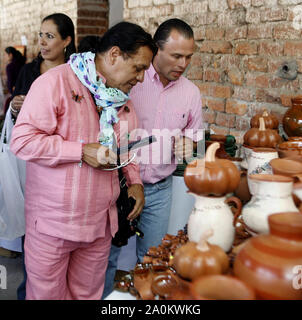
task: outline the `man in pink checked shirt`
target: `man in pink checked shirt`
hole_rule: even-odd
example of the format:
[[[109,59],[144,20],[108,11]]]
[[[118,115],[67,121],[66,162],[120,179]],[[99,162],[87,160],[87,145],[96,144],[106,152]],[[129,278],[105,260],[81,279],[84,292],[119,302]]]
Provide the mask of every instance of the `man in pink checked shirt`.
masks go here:
[[[175,170],[178,161],[192,157],[194,146],[196,149],[196,141],[202,139],[202,109],[200,91],[192,82],[182,76],[190,62],[195,46],[193,32],[190,26],[180,19],[170,19],[161,24],[154,35],[154,40],[158,47],[158,51],[150,67],[145,73],[144,83],[139,83],[131,90],[130,95],[139,120],[139,127],[148,135],[154,134],[157,138],[157,142],[149,146],[149,153],[147,148],[143,148],[140,156],[140,174],[144,184],[145,206],[141,214],[138,227],[144,234],[144,239],[137,237],[136,248],[138,261],[143,261],[144,256],[150,247],[159,245],[163,236],[167,233],[172,199],[172,174]],[[106,277],[103,299],[113,290],[114,278],[120,249],[112,245]],[[167,141],[174,136],[176,143],[162,143]]]

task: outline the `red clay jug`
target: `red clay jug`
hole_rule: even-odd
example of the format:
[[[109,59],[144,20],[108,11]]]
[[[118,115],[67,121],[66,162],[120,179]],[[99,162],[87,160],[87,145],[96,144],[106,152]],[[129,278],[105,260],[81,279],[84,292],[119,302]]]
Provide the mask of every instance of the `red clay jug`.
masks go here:
[[[254,288],[258,299],[289,299],[293,300],[302,299],[302,283],[301,285],[302,271],[302,213],[290,212],[288,213],[279,213],[270,215],[268,219],[269,223],[270,233],[250,238],[238,253],[235,260],[234,267],[234,275]]]
[[[292,103],[292,107],[287,110],[283,117],[283,128],[286,133],[289,137],[294,136],[302,136],[302,98],[300,97],[298,98],[293,98],[291,99]]]

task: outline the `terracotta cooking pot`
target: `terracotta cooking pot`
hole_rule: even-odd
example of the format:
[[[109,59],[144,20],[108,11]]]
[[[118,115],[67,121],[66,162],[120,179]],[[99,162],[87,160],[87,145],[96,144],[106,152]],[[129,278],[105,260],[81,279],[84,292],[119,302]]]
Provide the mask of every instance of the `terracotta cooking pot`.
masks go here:
[[[276,149],[278,152],[280,158],[290,157],[294,157],[298,156],[302,157],[302,141],[285,141],[287,142],[283,142],[277,145]]]
[[[295,160],[284,158],[276,158],[278,159],[273,159],[269,162],[272,168],[274,174],[279,174],[292,177],[298,174],[302,173],[302,162],[301,162]]]
[[[152,300],[154,299],[154,295],[151,289],[152,278],[152,273],[150,269],[147,265],[143,264],[139,264],[135,267],[134,272],[134,286],[140,295],[141,299],[146,300]]]
[[[172,292],[179,286],[179,282],[177,278],[172,274],[168,272],[162,272],[155,275],[154,274],[151,285],[151,289],[154,295],[157,295],[163,298],[169,298]]]
[[[211,275],[209,276],[205,276],[198,278],[192,282],[191,287],[191,292],[194,299],[199,300],[255,300],[255,293],[253,289],[242,281],[233,277],[229,276],[221,275]]]
[[[302,265],[302,214],[298,212],[281,213],[273,214],[268,217],[270,233],[253,237],[249,239],[236,256],[234,264],[234,274],[255,289],[257,298],[274,300],[281,299],[289,299],[291,300],[302,299],[301,280],[299,277],[299,272],[296,268]]]

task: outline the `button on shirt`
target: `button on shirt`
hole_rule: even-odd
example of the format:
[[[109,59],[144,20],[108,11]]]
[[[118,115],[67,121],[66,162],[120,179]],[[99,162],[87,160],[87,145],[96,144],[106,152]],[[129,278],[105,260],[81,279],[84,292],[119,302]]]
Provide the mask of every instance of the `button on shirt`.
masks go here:
[[[136,137],[143,137],[154,134],[158,140],[149,146],[143,147],[138,153],[137,160],[140,165],[141,178],[144,183],[155,183],[171,175],[176,168],[177,164],[173,151],[173,147],[174,139],[170,136],[187,136],[195,141],[202,139],[201,129],[202,125],[202,108],[200,90],[190,81],[182,76],[177,81],[171,81],[165,88],[162,84],[157,73],[151,63],[150,67],[145,73],[144,82],[136,85],[131,91],[130,96],[134,106],[139,122],[139,126],[142,130],[136,131]]]

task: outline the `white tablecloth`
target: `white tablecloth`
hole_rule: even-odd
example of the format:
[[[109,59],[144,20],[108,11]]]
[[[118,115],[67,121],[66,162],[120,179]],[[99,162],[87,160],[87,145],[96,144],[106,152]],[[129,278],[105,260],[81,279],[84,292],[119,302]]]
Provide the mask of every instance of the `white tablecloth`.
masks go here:
[[[134,296],[127,292],[122,292],[115,290],[111,293],[111,294],[107,296],[104,300],[136,300],[136,298]]]
[[[178,230],[182,230],[187,223],[190,214],[193,208],[195,200],[193,196],[187,193],[188,189],[184,182],[184,178],[177,176],[173,176],[172,186],[173,190],[172,197],[172,204],[169,222],[167,234],[177,235]]]

